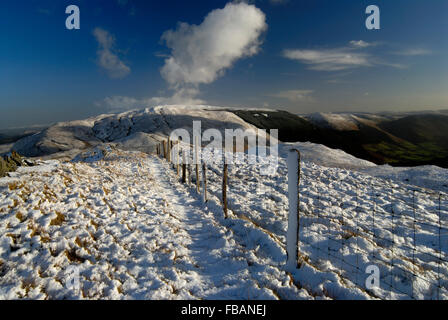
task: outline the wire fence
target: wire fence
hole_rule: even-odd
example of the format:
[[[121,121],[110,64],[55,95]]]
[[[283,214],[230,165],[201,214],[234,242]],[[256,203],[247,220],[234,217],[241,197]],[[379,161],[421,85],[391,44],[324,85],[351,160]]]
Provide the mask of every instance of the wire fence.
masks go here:
[[[347,286],[363,290],[373,298],[386,299],[448,299],[448,194],[384,179],[362,179],[354,182],[352,177],[335,177],[301,169],[299,191],[299,212],[298,249],[300,262],[309,264],[321,271],[336,273]],[[227,194],[232,190],[227,191],[227,165],[224,164],[222,172],[216,173],[213,168],[203,164],[194,164],[194,155],[190,153],[189,159],[183,159],[180,151],[168,139],[156,147],[157,154],[170,162],[184,183],[192,184],[192,175],[198,194],[202,190],[203,200],[207,200],[207,170],[222,177],[221,199],[225,216],[227,217]],[[379,286],[369,287],[366,282],[369,275],[369,266],[376,266],[379,271]]]
[[[342,187],[346,182],[340,178],[334,179],[301,173],[300,194],[305,203],[300,205],[299,244],[300,258],[322,270],[337,272],[342,280],[365,289],[371,296],[383,299],[441,299],[448,295],[448,226],[446,225],[448,213],[448,198],[447,194],[384,180],[384,184],[360,181],[355,184],[356,188],[351,194]],[[377,266],[380,272],[380,284],[377,288],[366,289],[366,268],[371,265]],[[309,189],[317,183],[328,185],[328,191]],[[354,181],[350,181],[351,189]]]

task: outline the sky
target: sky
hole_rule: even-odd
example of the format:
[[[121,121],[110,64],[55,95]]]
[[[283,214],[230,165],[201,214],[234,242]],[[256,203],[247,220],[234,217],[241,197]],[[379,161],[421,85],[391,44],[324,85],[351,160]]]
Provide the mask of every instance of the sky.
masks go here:
[[[0,4],[0,129],[25,126],[49,124],[58,121],[80,119],[103,113],[117,112],[163,104],[203,104],[219,106],[281,109],[300,114],[314,112],[368,112],[448,109],[448,1],[444,0],[337,0],[270,0],[232,1],[206,0],[191,1],[109,0],[3,0]],[[68,5],[76,5],[80,12],[80,29],[66,29],[66,19],[71,15],[65,11]],[[379,7],[379,29],[368,30],[366,9],[370,4]]]

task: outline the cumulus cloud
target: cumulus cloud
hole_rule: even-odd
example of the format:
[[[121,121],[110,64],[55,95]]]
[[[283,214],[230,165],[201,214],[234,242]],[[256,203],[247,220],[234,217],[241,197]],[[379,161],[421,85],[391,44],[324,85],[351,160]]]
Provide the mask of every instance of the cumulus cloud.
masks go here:
[[[292,49],[283,51],[283,56],[289,59],[296,60],[309,65],[311,70],[328,71],[337,71],[344,70],[356,67],[371,66],[372,64],[369,60],[369,55],[353,51],[349,48],[339,48],[337,49],[311,50]]]
[[[167,31],[162,35],[162,39],[171,50],[170,56],[165,60],[165,64],[161,70],[162,77],[173,87],[194,86],[212,83],[239,59],[245,57],[254,55],[259,52],[261,43],[260,36],[267,28],[264,13],[253,5],[242,2],[240,3],[228,3],[224,8],[211,11],[200,25],[190,25],[186,23],[179,23],[177,29]]]
[[[314,91],[312,90],[285,90],[287,91],[283,91],[273,94],[272,94],[268,96],[289,100],[293,102],[301,102],[305,101],[310,102],[314,100],[312,96],[312,95]]]
[[[98,43],[97,58],[97,62],[100,67],[102,67],[111,78],[121,78],[125,77],[129,74],[131,70],[129,66],[122,62],[115,52],[115,40],[114,36],[107,31],[103,29],[99,28],[94,28],[93,34],[96,39]]]

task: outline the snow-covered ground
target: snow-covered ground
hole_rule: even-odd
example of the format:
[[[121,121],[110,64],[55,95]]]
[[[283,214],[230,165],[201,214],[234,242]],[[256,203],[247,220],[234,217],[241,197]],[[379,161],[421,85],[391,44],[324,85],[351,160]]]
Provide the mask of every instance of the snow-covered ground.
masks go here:
[[[133,299],[368,299],[376,298],[416,299],[448,299],[448,236],[446,230],[448,203],[446,195],[438,203],[438,193],[427,190],[413,199],[414,187],[343,168],[332,168],[307,161],[302,162],[300,251],[303,264],[297,271],[285,270],[287,217],[287,171],[285,159],[281,159],[277,173],[272,176],[260,176],[257,166],[247,164],[229,165],[229,196],[230,219],[224,219],[221,204],[222,169],[220,165],[210,165],[208,172],[208,200],[204,205],[194,186],[182,185],[170,165],[156,156],[104,147],[81,155],[71,162],[55,160],[42,162],[39,166],[20,169],[10,177],[0,179],[0,298],[60,299],[64,298]],[[365,290],[366,267],[373,264],[379,266],[381,277],[380,288]],[[80,291],[67,288],[70,266],[78,266],[80,274]],[[442,228],[439,236],[439,216]]]
[[[73,162],[48,161],[36,167],[21,169],[11,178],[1,179],[0,217],[0,298],[60,299],[64,298],[161,299],[291,299],[312,298],[309,293],[295,284],[289,274],[282,270],[283,254],[280,244],[274,246],[275,257],[259,253],[255,241],[260,238],[259,230],[247,221],[239,219],[225,221],[217,205],[204,206],[193,190],[179,184],[166,163],[155,157],[136,152],[124,152],[108,148],[87,154]],[[73,265],[79,266],[81,291],[77,292],[66,288],[68,267]]]

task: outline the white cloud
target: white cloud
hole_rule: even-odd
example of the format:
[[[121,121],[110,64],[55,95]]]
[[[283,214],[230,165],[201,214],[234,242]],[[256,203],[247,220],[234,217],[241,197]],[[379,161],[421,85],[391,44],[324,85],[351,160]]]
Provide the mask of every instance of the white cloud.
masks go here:
[[[289,90],[285,91],[282,91],[274,94],[270,94],[269,96],[278,98],[285,99],[295,102],[301,102],[306,101],[310,102],[314,100],[312,96],[313,90]]]
[[[171,50],[171,54],[166,60],[161,72],[164,79],[173,87],[177,88],[190,85],[194,86],[211,83],[220,76],[240,58],[255,55],[259,50],[261,42],[260,36],[267,28],[264,13],[253,5],[245,3],[228,3],[224,8],[211,11],[200,25],[190,25],[186,23],[180,23],[177,29],[166,31],[161,38]]]
[[[337,71],[344,70],[356,67],[371,66],[372,64],[369,60],[369,55],[362,53],[356,52],[348,48],[340,48],[336,49],[314,50],[304,50],[298,49],[286,50],[283,52],[283,56],[289,59],[296,60],[309,65],[311,70],[328,71]]]
[[[174,105],[178,104],[189,105],[200,105],[205,104],[205,101],[198,99],[193,98],[199,93],[194,89],[181,89],[176,91],[174,95],[170,97],[155,97],[139,99],[133,97],[121,96],[115,96],[107,97],[103,100],[96,103],[96,105],[100,107],[104,107],[111,111],[115,112],[122,111],[138,109],[160,105]]]
[[[394,54],[404,56],[416,56],[429,55],[433,53],[429,50],[420,48],[416,48],[414,49],[407,49],[399,51],[394,52]]]
[[[115,38],[107,31],[103,29],[99,28],[95,28],[93,33],[98,43],[97,57],[97,61],[98,65],[104,69],[111,78],[122,78],[127,76],[132,70],[116,55],[114,45],[115,47]]]
[[[354,40],[349,42],[350,46],[338,48],[314,50],[302,49],[288,49],[283,51],[283,56],[288,59],[295,60],[310,66],[308,69],[322,71],[339,71],[362,67],[381,66],[386,66],[400,69],[407,68],[404,64],[389,62],[375,56],[363,49],[378,45],[378,43],[369,43],[362,40],[355,41]],[[401,52],[402,55],[417,55],[426,53],[427,52],[422,50],[420,51],[413,51]]]
[[[373,43],[366,42],[362,40],[357,41],[353,40],[351,42],[350,40],[350,45],[357,48],[365,48],[370,47],[376,45]]]

